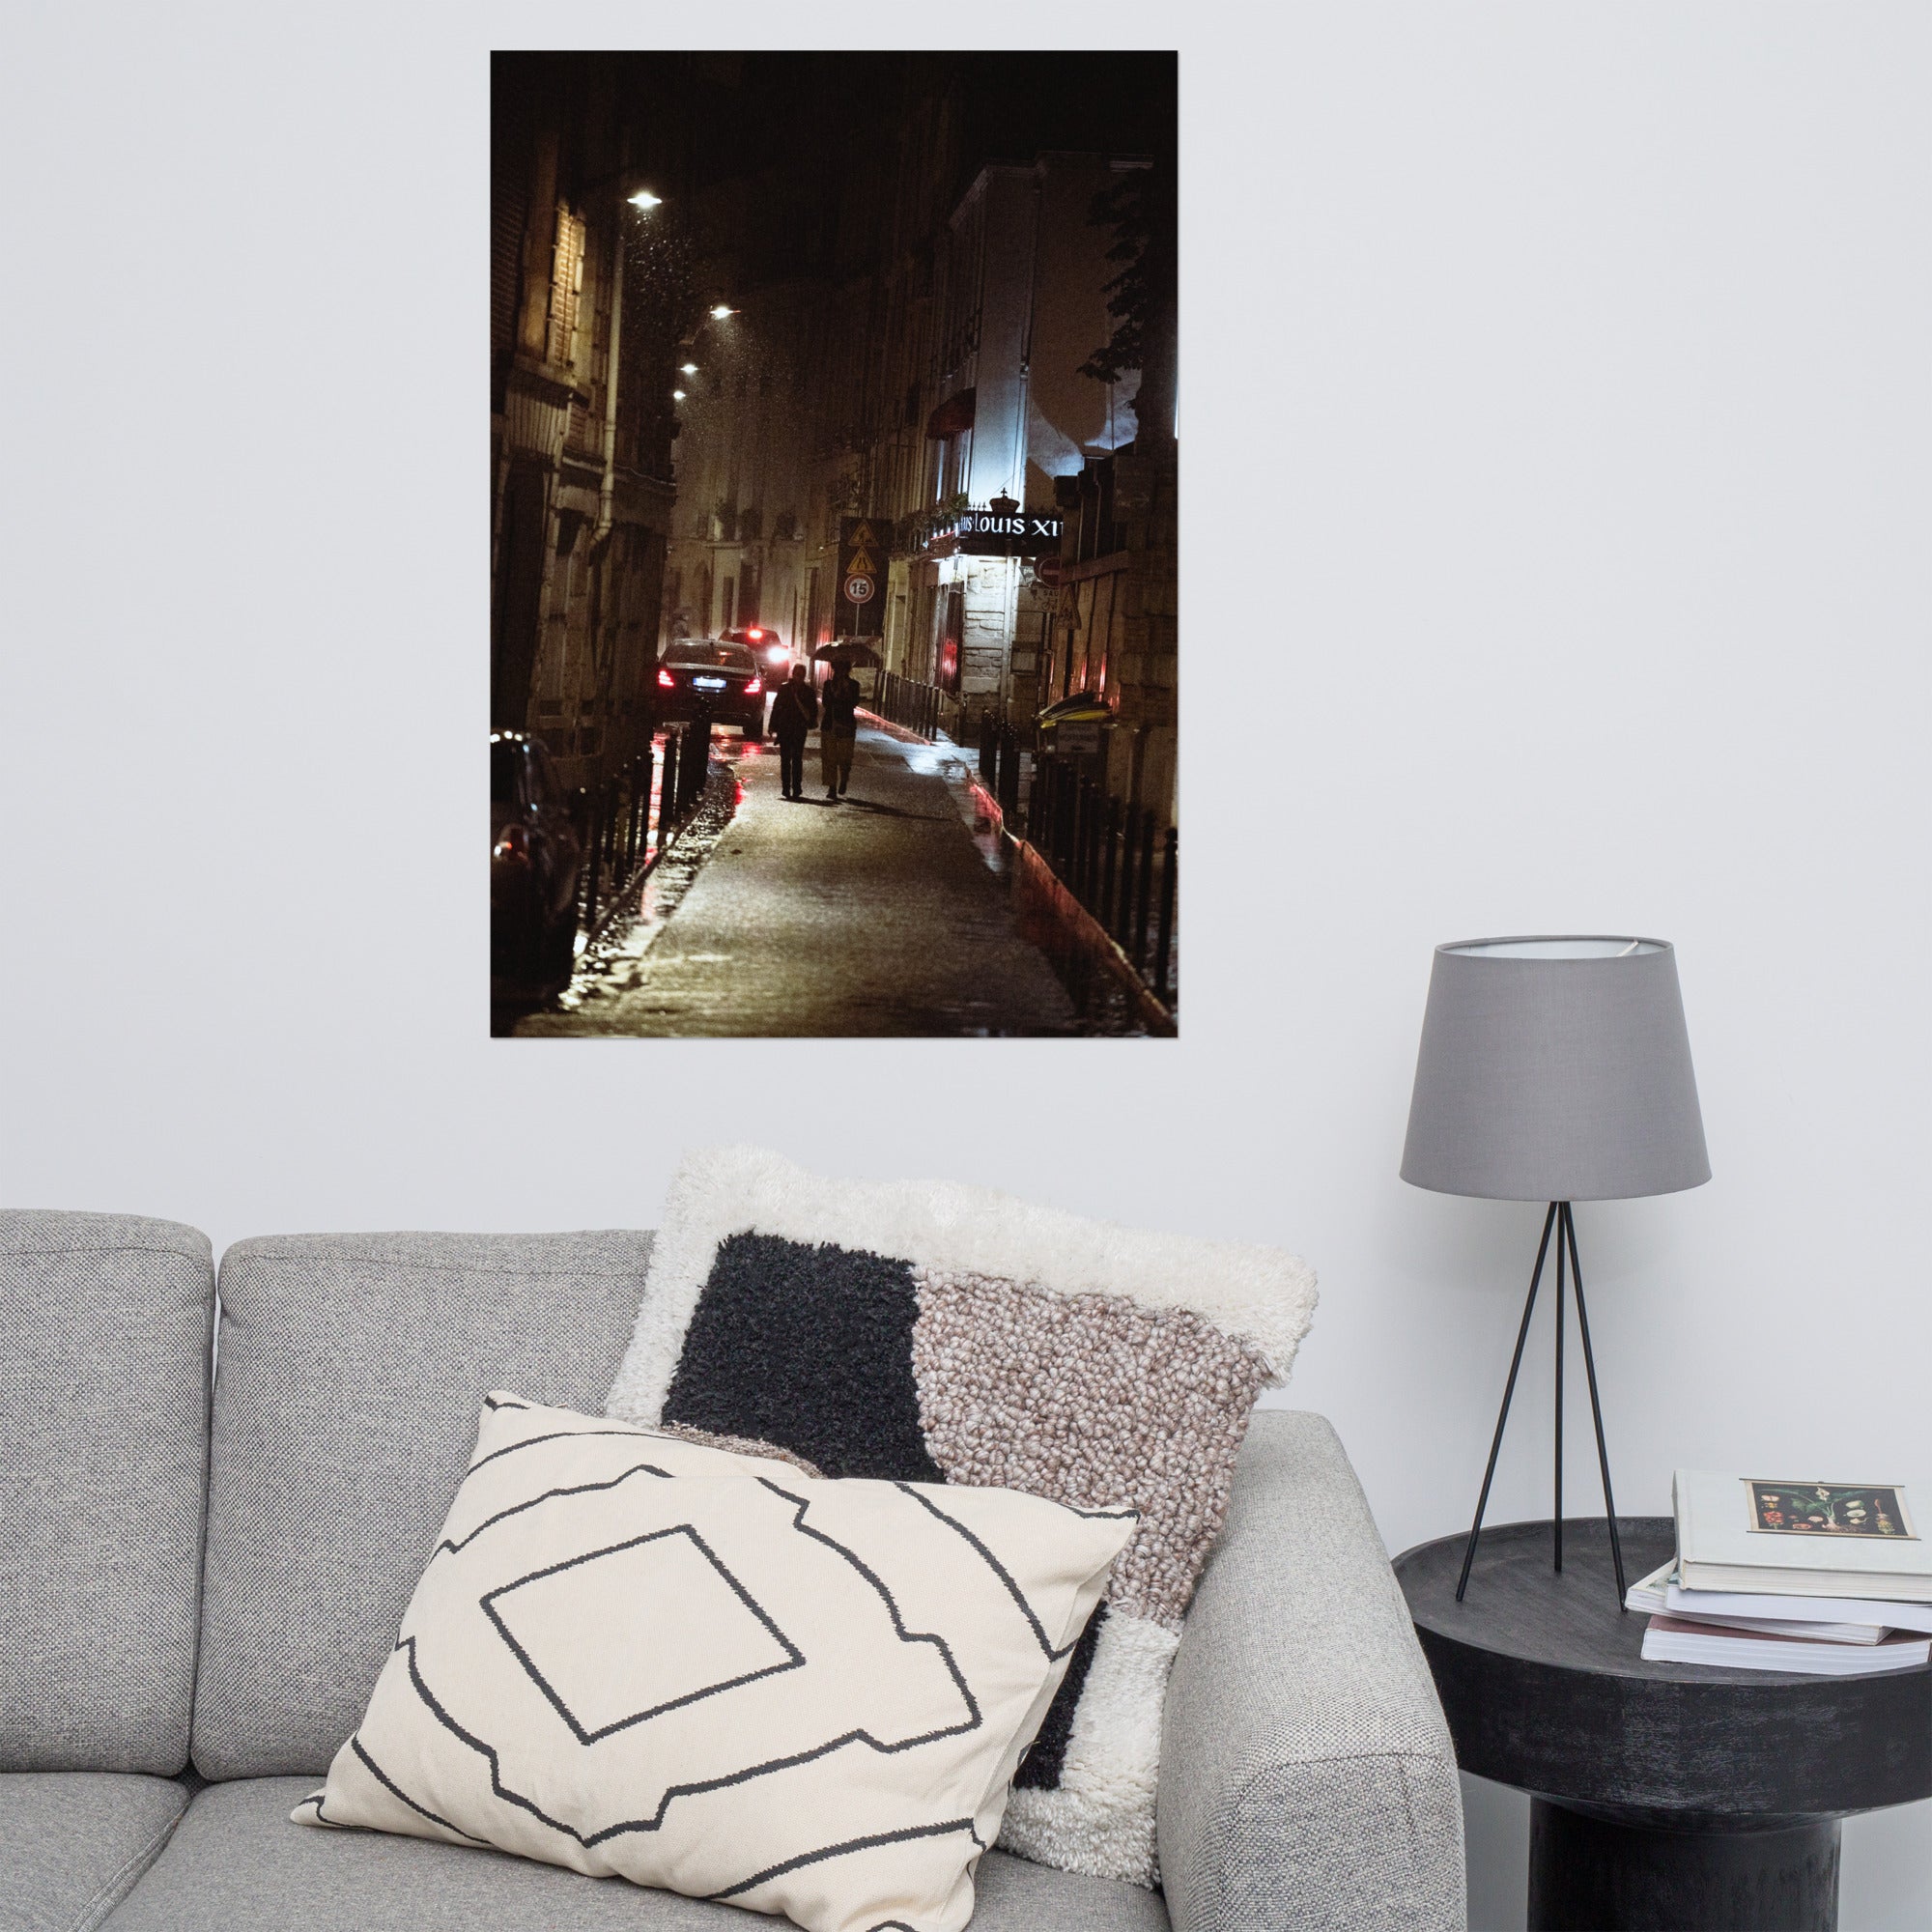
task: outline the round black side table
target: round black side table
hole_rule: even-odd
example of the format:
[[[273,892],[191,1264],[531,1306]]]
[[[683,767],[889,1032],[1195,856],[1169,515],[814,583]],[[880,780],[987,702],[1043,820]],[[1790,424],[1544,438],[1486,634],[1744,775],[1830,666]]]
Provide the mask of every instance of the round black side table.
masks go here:
[[[1618,1611],[1605,1520],[1565,1520],[1563,1572],[1553,1572],[1548,1521],[1485,1528],[1463,1604],[1454,1599],[1465,1537],[1449,1537],[1410,1548],[1394,1563],[1464,1770],[1533,1794],[1527,1923],[1536,1932],[1833,1932],[1836,1924],[1840,1819],[1846,1814],[1932,1797],[1932,1668],[1823,1677],[1644,1662],[1638,1654],[1646,1617]],[[1628,1577],[1641,1577],[1671,1555],[1675,1536],[1670,1519],[1617,1519]]]

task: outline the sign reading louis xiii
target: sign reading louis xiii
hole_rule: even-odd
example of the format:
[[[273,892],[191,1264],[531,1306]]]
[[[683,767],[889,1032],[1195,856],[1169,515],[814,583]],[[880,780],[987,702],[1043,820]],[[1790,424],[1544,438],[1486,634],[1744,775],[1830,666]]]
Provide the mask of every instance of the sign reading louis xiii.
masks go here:
[[[953,526],[959,549],[963,554],[1033,556],[1059,551],[1064,524],[1058,515],[1026,512],[1005,513],[989,509],[965,511]]]
[[[891,525],[877,519],[846,518],[840,520],[836,601],[836,635],[842,637],[882,637],[883,631],[884,592]]]

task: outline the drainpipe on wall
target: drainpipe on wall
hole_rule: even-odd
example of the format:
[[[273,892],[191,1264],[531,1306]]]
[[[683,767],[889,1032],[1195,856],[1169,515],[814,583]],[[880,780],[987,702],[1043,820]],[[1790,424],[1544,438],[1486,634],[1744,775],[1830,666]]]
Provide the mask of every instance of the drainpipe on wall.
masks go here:
[[[1043,179],[1036,171],[1027,293],[1026,324],[1021,348],[1011,472],[1005,489],[1024,506],[1029,415],[1032,345],[1037,320],[1037,266],[1043,208]],[[1006,559],[1003,626],[1005,640],[998,694],[1000,708],[1005,709],[1010,700],[1021,561],[1016,557]]]
[[[1024,499],[1032,345],[1037,316],[1037,275],[1043,205],[1043,181],[1037,172],[1033,194],[1033,217],[1028,277],[1026,322],[1021,350],[1012,471],[1006,484],[1007,494]]]
[[[609,534],[613,523],[615,429],[616,425],[624,271],[624,204],[619,199],[611,251],[611,321],[607,366],[603,466],[599,496],[599,512],[592,542],[602,542]]]

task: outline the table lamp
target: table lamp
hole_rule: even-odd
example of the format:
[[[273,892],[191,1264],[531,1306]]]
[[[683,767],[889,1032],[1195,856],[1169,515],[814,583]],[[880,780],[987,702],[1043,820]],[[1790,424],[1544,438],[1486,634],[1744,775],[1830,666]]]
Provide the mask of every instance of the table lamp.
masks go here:
[[[1460,1603],[1466,1587],[1533,1311],[1552,1237],[1556,1247],[1553,1566],[1562,1571],[1563,1379],[1566,1272],[1575,1292],[1620,1607],[1626,1587],[1572,1204],[1650,1196],[1699,1186],[1710,1173],[1673,951],[1665,941],[1627,937],[1576,936],[1488,939],[1443,945],[1435,952],[1401,1175],[1407,1182],[1435,1191],[1492,1199],[1548,1202],[1548,1210],[1456,1593]]]

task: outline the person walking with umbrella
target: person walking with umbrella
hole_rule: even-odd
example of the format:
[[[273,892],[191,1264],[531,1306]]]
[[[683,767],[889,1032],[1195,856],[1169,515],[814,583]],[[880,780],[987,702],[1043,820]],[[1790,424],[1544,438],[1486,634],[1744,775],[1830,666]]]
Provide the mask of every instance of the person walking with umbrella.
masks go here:
[[[770,723],[771,731],[779,743],[782,796],[788,800],[802,799],[805,748],[808,735],[818,720],[818,703],[804,664],[795,664],[774,701]]]
[[[862,691],[843,658],[835,658],[833,674],[822,691],[820,733],[822,775],[830,801],[843,796],[849,782],[856,740],[856,714]]]

